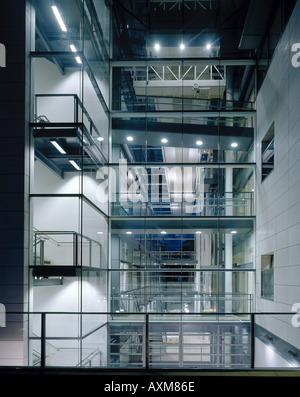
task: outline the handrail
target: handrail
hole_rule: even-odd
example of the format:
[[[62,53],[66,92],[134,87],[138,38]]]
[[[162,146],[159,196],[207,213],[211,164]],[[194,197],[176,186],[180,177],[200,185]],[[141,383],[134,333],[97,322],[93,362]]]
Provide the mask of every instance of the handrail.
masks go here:
[[[78,111],[77,107],[79,106],[82,110],[83,114],[87,117],[87,119],[89,122],[91,127],[96,133],[100,138],[102,136],[101,135],[99,131],[88,112],[77,94],[52,94],[48,93],[50,94],[35,94],[35,111],[37,107],[37,103],[36,98],[43,97],[73,97],[75,102],[74,105],[75,114],[74,112],[75,121],[73,122],[78,123]],[[48,123],[52,124],[51,123],[47,117],[43,115],[43,117],[45,117]],[[35,115],[35,120],[38,120],[40,116]]]
[[[7,312],[8,317],[15,314],[22,315],[40,315],[41,327],[41,337],[29,337],[29,339],[39,339],[42,345],[40,364],[41,368],[46,368],[46,346],[48,339],[59,339],[80,340],[84,336],[75,337],[69,336],[61,338],[57,336],[48,337],[46,323],[49,315],[79,315],[82,322],[84,315],[93,315],[97,317],[100,314],[110,316],[107,323],[118,325],[127,324],[129,320],[131,325],[135,324],[142,330],[140,343],[141,351],[138,355],[145,358],[141,365],[144,368],[148,368],[150,360],[148,356],[151,348],[151,342],[150,337],[152,332],[150,327],[157,321],[161,324],[161,320],[168,322],[168,318],[176,323],[196,319],[197,323],[202,321],[201,318],[207,323],[212,315],[213,325],[217,320],[221,325],[224,321],[225,325],[232,321],[245,324],[249,328],[248,337],[248,341],[249,350],[247,354],[249,359],[248,365],[246,364],[247,368],[255,368],[255,338],[263,338],[265,334],[271,333],[272,339],[274,334],[266,329],[262,335],[262,330],[256,327],[257,324],[256,319],[260,316],[289,316],[299,315],[299,312],[291,310],[290,312],[255,312],[251,313],[247,312],[236,313],[232,312],[222,312],[214,313],[210,312],[200,313],[187,313],[183,312],[177,313],[131,313],[101,312],[27,312]],[[91,362],[91,359],[97,355],[97,348],[81,361],[80,365]],[[299,360],[297,355],[289,358],[295,362],[296,367],[299,367]],[[129,337],[138,335],[134,329],[131,331],[125,332]],[[16,316],[6,324],[14,324],[16,320]],[[108,351],[108,356],[111,354],[120,354]],[[294,350],[298,351],[296,346]]]
[[[89,255],[89,267],[92,267],[91,261],[92,261],[91,251],[92,249],[92,244],[96,244],[100,249],[100,261],[101,259],[102,244],[95,240],[89,237],[78,232],[72,231],[38,231],[34,230],[35,242],[34,244],[35,252],[34,256],[35,260],[35,266],[37,263],[37,247],[40,243],[40,265],[43,266],[44,264],[44,244],[47,239],[40,238],[38,242],[36,240],[37,236],[49,236],[49,237],[53,243],[53,240],[58,247],[64,244],[70,244],[73,248],[73,266],[78,266],[78,252],[80,247],[84,245],[88,245],[90,250]],[[69,242],[59,242],[54,239],[50,238],[51,235],[57,235],[64,236],[69,235],[73,236],[73,240]],[[85,238],[86,242],[83,241]],[[81,239],[81,241],[78,240]]]
[[[86,357],[79,362],[76,366],[76,367],[80,366],[81,367],[86,365],[87,364],[91,363],[92,360],[99,355],[100,357],[100,366],[101,364],[101,357],[102,353],[99,348],[96,348],[95,350]]]
[[[91,238],[79,232],[73,231],[34,231],[34,234],[46,235],[46,236],[50,234],[59,235],[68,235],[68,234],[72,235],[76,235],[79,237],[81,237],[93,242],[100,246],[101,246],[101,242],[100,244],[98,241]],[[56,242],[55,238],[54,240],[53,238],[52,240]],[[57,243],[59,244],[58,241]]]

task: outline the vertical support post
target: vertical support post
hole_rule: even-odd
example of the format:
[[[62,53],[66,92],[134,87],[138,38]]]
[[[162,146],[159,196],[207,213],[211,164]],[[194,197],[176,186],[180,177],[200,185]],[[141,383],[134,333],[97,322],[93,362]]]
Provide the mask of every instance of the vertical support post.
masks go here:
[[[44,264],[44,259],[45,255],[44,250],[44,246],[45,240],[41,239],[40,242],[40,266],[43,266]]]
[[[78,123],[78,96],[76,95],[74,95],[74,121],[77,125]]]
[[[79,234],[75,233],[73,235],[73,266],[77,266],[78,264],[78,235]]]
[[[254,369],[255,367],[255,314],[253,313],[252,312],[250,316],[251,320],[251,356],[251,369]]]
[[[146,313],[145,324],[145,367],[148,368],[149,368],[149,315],[150,314]]]
[[[46,364],[46,313],[42,313],[41,316],[41,368],[45,368]]]
[[[92,267],[92,240],[89,240],[89,267]]]

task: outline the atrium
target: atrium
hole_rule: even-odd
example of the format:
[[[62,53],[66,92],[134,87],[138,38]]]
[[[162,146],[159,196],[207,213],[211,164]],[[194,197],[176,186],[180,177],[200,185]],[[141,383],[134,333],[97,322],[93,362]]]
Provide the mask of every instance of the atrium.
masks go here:
[[[2,209],[0,284],[0,365],[6,367],[121,369],[148,370],[203,370],[300,369],[300,345],[298,315],[300,304],[300,167],[299,102],[300,70],[296,61],[300,31],[300,1],[216,0],[26,0],[21,7],[14,1],[0,5],[1,15],[5,15],[1,40],[6,49],[6,65],[0,69],[0,81],[8,94],[1,96],[2,145],[0,159],[2,166],[4,199]]]

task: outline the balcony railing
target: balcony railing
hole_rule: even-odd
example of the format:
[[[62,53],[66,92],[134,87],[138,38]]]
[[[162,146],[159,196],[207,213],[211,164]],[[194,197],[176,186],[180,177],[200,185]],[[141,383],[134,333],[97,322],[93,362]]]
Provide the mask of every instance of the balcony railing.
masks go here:
[[[299,343],[297,323],[294,319],[297,313],[204,313],[106,313],[76,313],[72,312],[62,313],[20,313],[6,312],[6,327],[1,329],[0,340],[1,346],[7,346],[0,351],[0,366],[14,365],[9,356],[14,354],[14,345],[24,341],[24,335],[29,331],[28,341],[29,353],[28,366],[51,367],[83,367],[87,366],[97,368],[165,368],[246,369],[256,368],[256,361],[260,366],[262,358],[261,350],[264,345],[281,355],[287,364],[279,367],[300,368]],[[272,368],[276,367],[276,362],[271,362]]]
[[[100,243],[75,231],[34,231],[33,244],[34,248],[33,257],[34,266],[43,266],[47,265],[60,266],[80,266],[97,268],[101,268],[101,255],[102,247]]]
[[[111,215],[116,216],[202,216],[216,217],[225,216],[240,216],[249,217],[254,216],[254,192],[232,193],[232,192],[221,195],[218,193],[204,192],[194,194],[194,201],[185,202],[184,197],[182,192],[183,198],[181,202],[175,201],[171,194],[168,200],[162,197],[159,201],[150,199],[146,201],[141,195],[140,200],[131,201],[128,195],[124,196],[117,194],[111,198]]]

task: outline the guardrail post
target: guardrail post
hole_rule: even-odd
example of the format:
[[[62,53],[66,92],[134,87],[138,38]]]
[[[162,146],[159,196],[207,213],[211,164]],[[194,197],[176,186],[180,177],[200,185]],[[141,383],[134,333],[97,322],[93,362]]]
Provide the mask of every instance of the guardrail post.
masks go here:
[[[44,248],[45,240],[41,239],[40,242],[40,265],[43,266],[45,261],[45,253],[44,255],[45,250]]]
[[[75,233],[73,235],[73,266],[78,266],[78,248],[79,250],[78,243],[78,235],[79,234]]]
[[[146,313],[145,334],[145,367],[148,368],[149,368],[149,315],[150,314]]]
[[[44,368],[45,368],[46,364],[46,313],[42,313],[41,316],[41,367]]]

